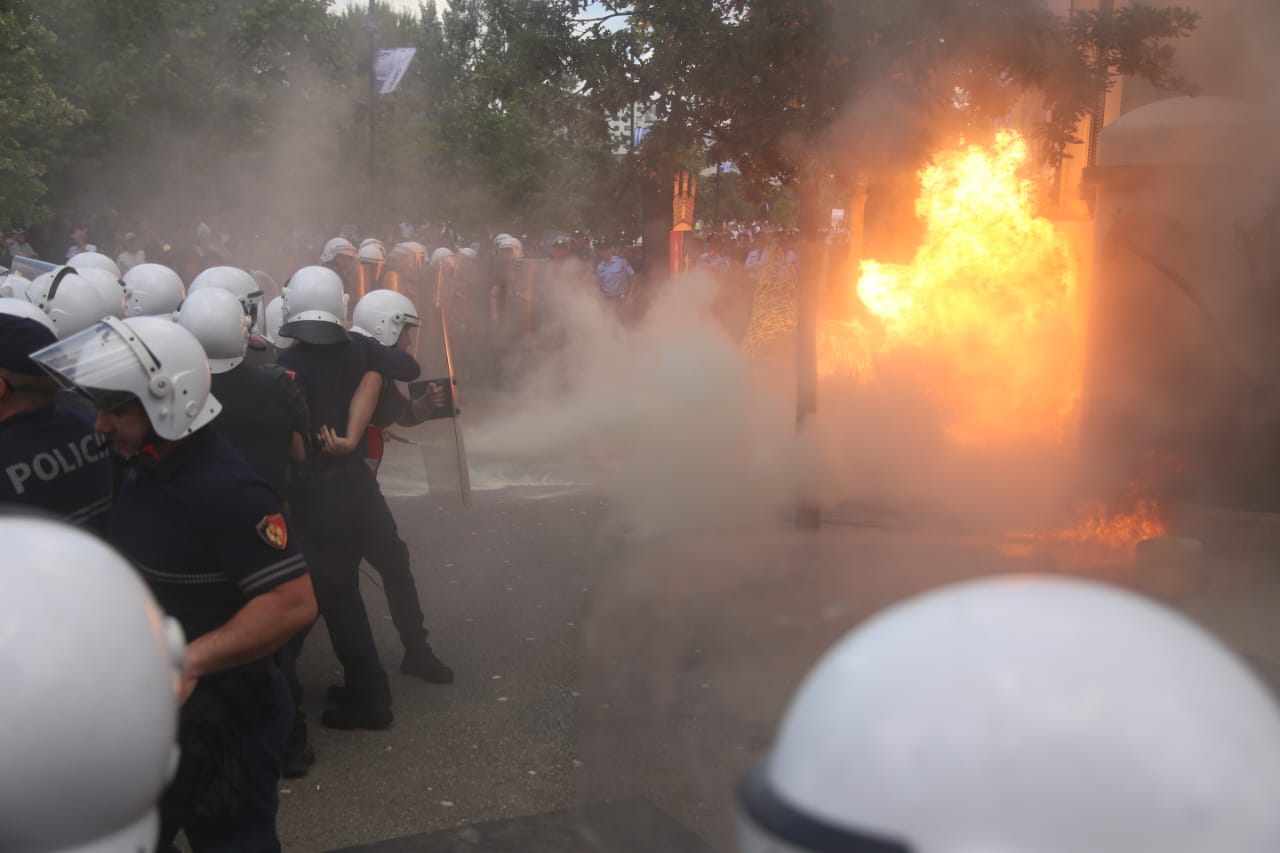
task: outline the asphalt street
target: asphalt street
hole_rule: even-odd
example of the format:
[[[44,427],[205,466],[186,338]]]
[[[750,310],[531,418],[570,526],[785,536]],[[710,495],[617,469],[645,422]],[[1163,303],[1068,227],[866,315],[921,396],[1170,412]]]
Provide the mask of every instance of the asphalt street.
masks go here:
[[[1272,555],[1280,552],[1280,537],[1266,532],[1246,549],[1226,547],[1242,539],[1223,518],[1185,520],[1209,546],[1200,556],[1160,555],[1143,562],[1109,553],[1012,548],[990,537],[944,534],[856,518],[831,517],[820,535],[799,535],[785,526],[636,541],[619,526],[606,496],[580,472],[500,469],[473,459],[474,501],[467,510],[448,486],[432,489],[419,445],[393,443],[380,478],[410,551],[435,649],[458,671],[455,685],[429,685],[397,672],[401,650],[381,590],[366,566],[363,592],[395,696],[396,725],[387,732],[334,732],[312,725],[319,760],[309,777],[282,782],[281,837],[286,849],[304,851],[362,847],[386,853],[468,850],[732,850],[733,782],[765,750],[788,697],[822,651],[853,626],[892,603],[941,583],[995,573],[1035,571],[1084,575],[1142,590],[1190,614],[1233,645],[1273,684],[1280,648],[1272,617],[1280,596]],[[323,688],[340,677],[326,635],[319,629],[311,634],[300,667],[313,724],[323,706]],[[1249,529],[1271,530],[1255,518]]]

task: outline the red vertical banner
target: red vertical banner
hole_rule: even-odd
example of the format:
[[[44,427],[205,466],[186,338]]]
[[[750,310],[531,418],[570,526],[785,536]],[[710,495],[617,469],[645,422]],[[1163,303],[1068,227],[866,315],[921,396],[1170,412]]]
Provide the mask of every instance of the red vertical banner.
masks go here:
[[[683,237],[686,232],[681,230],[674,230],[670,232],[670,241],[669,260],[670,274],[673,276],[683,272]]]

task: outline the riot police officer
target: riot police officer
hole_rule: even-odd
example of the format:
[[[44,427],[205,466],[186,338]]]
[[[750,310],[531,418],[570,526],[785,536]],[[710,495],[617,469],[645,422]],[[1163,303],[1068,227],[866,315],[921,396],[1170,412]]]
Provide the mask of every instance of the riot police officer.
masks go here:
[[[182,829],[194,850],[279,849],[275,826],[280,761],[294,713],[288,687],[271,658],[290,636],[316,618],[316,605],[307,568],[272,488],[209,426],[221,409],[210,393],[209,368],[202,347],[188,331],[168,320],[151,317],[108,319],[31,356],[56,378],[94,400],[98,408],[96,426],[128,466],[111,515],[108,539],[134,563],[165,610],[179,621],[188,640],[179,691],[185,702],[180,726],[183,760],[161,806],[161,848]]]
[[[308,416],[305,399],[284,370],[277,365],[252,366],[245,361],[248,338],[245,316],[237,299],[228,290],[205,288],[191,294],[179,310],[179,323],[194,335],[204,349],[210,365],[212,393],[224,407],[214,427],[256,469],[283,500],[288,499],[290,461],[305,461],[304,439],[308,431]]]
[[[427,640],[429,634],[411,567],[408,547],[399,535],[395,522],[379,489],[378,496],[368,515],[371,526],[362,537],[363,556],[381,577],[391,616],[405,650],[400,671],[434,683],[447,684],[454,680],[453,670],[437,657]],[[412,331],[421,325],[414,304],[403,294],[388,290],[377,290],[362,298],[353,312],[351,332],[366,336],[389,348],[410,349]],[[423,422],[432,412],[433,399],[426,396],[412,402],[403,397],[391,379],[384,379],[369,431],[376,434],[378,448],[382,446],[381,432],[394,423],[412,425]],[[369,450],[366,455],[372,463],[379,463],[381,454],[374,460]],[[330,691],[331,698],[342,697],[342,691]]]
[[[365,434],[383,378],[412,382],[421,370],[410,354],[382,346],[363,336],[349,336],[346,327],[347,301],[339,275],[323,267],[306,267],[296,272],[284,287],[284,323],[279,333],[296,341],[279,356],[281,365],[292,371],[307,400],[314,435],[313,450],[301,472],[293,500],[316,581],[318,600],[336,653],[344,669],[343,703],[322,713],[321,724],[333,728],[385,729],[393,720],[390,689],[378,655],[359,588],[359,566],[371,531],[376,531],[386,504],[364,463]]]
[[[29,356],[56,341],[53,323],[36,307],[16,298],[0,298],[0,473],[0,503],[13,503],[46,510],[70,521],[103,533],[112,501],[112,471],[108,453],[100,445],[90,417],[78,409],[55,408],[56,383]]]

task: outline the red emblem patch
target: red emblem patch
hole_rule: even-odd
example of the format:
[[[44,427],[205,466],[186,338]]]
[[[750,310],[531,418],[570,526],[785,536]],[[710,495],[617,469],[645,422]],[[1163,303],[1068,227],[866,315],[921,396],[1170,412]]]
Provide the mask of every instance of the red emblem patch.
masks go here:
[[[288,536],[287,527],[284,517],[280,514],[265,515],[256,526],[257,533],[264,542],[271,547],[282,550],[286,547]]]

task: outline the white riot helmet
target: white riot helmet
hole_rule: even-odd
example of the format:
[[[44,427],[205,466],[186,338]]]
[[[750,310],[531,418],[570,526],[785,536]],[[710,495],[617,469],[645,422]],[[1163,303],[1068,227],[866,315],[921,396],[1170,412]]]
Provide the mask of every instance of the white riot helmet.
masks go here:
[[[319,259],[321,263],[329,263],[339,256],[356,257],[357,253],[356,247],[348,240],[342,237],[334,237],[327,241],[324,246]]]
[[[380,242],[366,240],[359,249],[357,255],[358,260],[362,263],[377,264],[381,264],[385,262],[386,253]]]
[[[66,339],[93,325],[103,318],[107,313],[97,289],[70,267],[62,267],[56,272],[43,274],[34,280],[26,289],[25,298],[48,316],[53,323],[59,339]]]
[[[361,298],[354,309],[352,330],[373,338],[385,346],[395,346],[405,328],[421,326],[420,319],[411,300],[403,294],[388,290],[376,290]]]
[[[477,258],[477,252],[474,248],[468,247],[464,247],[459,250],[459,256],[470,260]]]
[[[1280,849],[1280,715],[1263,685],[1218,641],[1182,617],[1135,595],[1091,582],[1058,578],[1010,577],[965,583],[932,592],[893,608],[848,635],[824,656],[793,697],[772,750],[740,787],[741,851],[860,850],[888,853],[1080,853],[1085,850],[1136,853],[1266,853]]]
[[[0,748],[0,849],[46,853],[116,853],[154,850],[159,828],[156,804],[177,767],[178,679],[185,647],[181,627],[166,618],[130,563],[94,536],[72,526],[48,519],[16,515],[0,517],[0,537],[11,554],[22,554],[22,570],[7,573],[5,593],[0,598],[0,632],[4,638],[3,673],[6,697],[0,704],[0,728],[7,733]]]
[[[373,237],[363,239],[359,245],[359,249],[364,249],[367,247],[374,246],[385,256],[385,244],[380,239]]]
[[[180,276],[167,266],[155,263],[143,263],[130,268],[123,277],[126,303],[125,317],[144,316],[174,317],[185,296],[185,290]]]
[[[109,317],[92,327],[33,354],[32,358],[63,384],[90,398],[98,407],[112,409],[136,398],[145,409],[154,432],[164,439],[175,440],[191,434],[211,422],[222,408],[210,392],[210,372],[204,349],[191,333],[176,323],[158,317],[139,317],[122,320]]]
[[[216,266],[204,270],[193,279],[188,290],[188,296],[206,287],[213,287],[229,291],[239,299],[245,313],[249,318],[250,332],[260,333],[260,317],[264,294],[257,280],[247,271],[239,268],[227,266]]]
[[[121,272],[115,261],[108,256],[97,252],[81,252],[68,259],[67,265],[79,270],[92,268],[101,270],[111,273],[116,280],[120,280]]]
[[[284,301],[282,296],[277,296],[268,303],[265,310],[265,339],[279,349],[286,349],[294,344],[294,340],[280,335],[280,329],[284,321],[283,309]]]
[[[347,298],[341,279],[333,270],[319,266],[309,266],[299,270],[289,279],[283,291],[283,308],[284,322],[280,329],[281,335],[308,343],[321,345],[337,343],[349,339],[346,330]]]
[[[447,248],[442,247],[437,249],[432,253],[431,260],[432,265],[439,266],[444,266],[451,269],[456,267],[457,257],[454,252]]]
[[[501,253],[509,250],[511,258],[518,258],[522,257],[523,248],[520,240],[509,235],[501,235],[495,242],[495,248]]]
[[[0,314],[29,319],[41,324],[56,336],[57,332],[56,328],[49,316],[35,306],[23,299],[11,297],[0,297]]]
[[[104,316],[124,317],[126,312],[126,300],[122,282],[108,271],[95,267],[83,267],[76,270],[77,274],[94,286],[106,310]]]
[[[177,321],[198,340],[208,358],[210,373],[217,374],[228,372],[240,364],[244,358],[248,340],[247,319],[240,303],[232,293],[218,288],[209,287],[193,293],[182,303]]]

